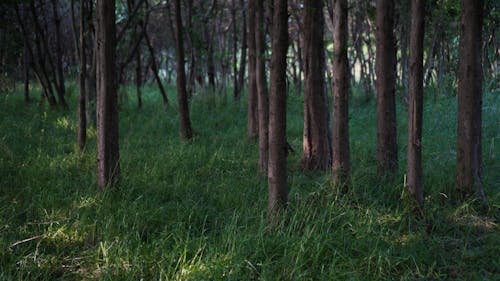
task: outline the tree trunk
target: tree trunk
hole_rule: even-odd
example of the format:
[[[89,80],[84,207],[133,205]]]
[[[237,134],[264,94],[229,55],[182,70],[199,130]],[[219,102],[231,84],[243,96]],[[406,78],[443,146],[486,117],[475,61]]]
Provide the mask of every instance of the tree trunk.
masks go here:
[[[393,30],[394,24],[394,0],[379,0],[377,3],[376,13],[377,29],[376,35],[377,47],[376,53],[377,97],[377,150],[378,170],[379,174],[392,173],[397,170],[397,149],[396,118],[395,95],[396,71],[396,57],[395,38]]]
[[[55,26],[56,32],[56,51],[57,75],[58,79],[57,80],[58,84],[59,102],[63,108],[67,108],[68,106],[65,99],[65,83],[63,67],[63,54],[61,38],[61,31],[60,24],[61,20],[59,16],[57,4],[57,0],[51,0],[53,9]]]
[[[152,45],[147,32],[146,23],[144,23],[143,28],[144,35],[151,59],[151,68],[156,82],[161,94],[165,110],[169,109],[168,108],[169,103],[167,95],[160,78],[158,72],[158,68],[156,64],[156,60],[153,46]],[[185,80],[185,73],[184,75],[184,82]],[[184,63],[183,65],[182,64],[184,70]],[[189,115],[188,118],[189,120]]]
[[[333,160],[332,164],[334,181],[343,185],[343,189],[347,189],[347,181],[350,170],[350,156],[349,133],[348,110],[348,99],[349,77],[347,47],[348,32],[347,19],[348,7],[347,0],[333,0],[334,10],[334,32],[333,36],[334,44],[333,77],[333,120]]]
[[[423,104],[423,51],[424,29],[425,0],[412,0],[411,5],[410,55],[409,97],[408,120],[407,164],[407,187],[408,191],[417,203],[419,207],[423,207],[422,168],[421,157],[422,141],[422,126]]]
[[[477,198],[483,202],[486,200],[481,181],[482,150],[481,145],[482,103],[482,69],[481,54],[482,42],[483,0],[462,0],[461,9],[460,41],[459,46],[459,69],[458,92],[458,114],[457,149],[456,186],[461,196],[471,196],[476,193]]]
[[[142,108],[142,94],[141,90],[142,82],[142,77],[141,58],[141,52],[140,47],[139,47],[136,52],[136,67],[135,80],[136,88],[137,104],[138,108]]]
[[[255,36],[249,36],[248,41],[248,55],[249,59],[248,66],[248,90],[247,121],[247,136],[249,139],[253,139],[257,137],[258,133],[258,100],[257,96],[256,75],[256,47]],[[249,14],[248,18],[249,34],[255,34],[256,24],[255,18],[256,12],[255,10],[257,1],[264,1],[262,0],[249,0]]]
[[[265,57],[266,44],[265,39],[265,31],[264,22],[265,20],[263,0],[259,0],[256,5],[255,18],[255,33],[248,36],[255,38],[256,50],[256,75],[258,98],[258,108],[259,130],[259,172],[264,175],[266,175],[268,170],[269,152],[269,95],[267,85]]]
[[[97,79],[97,160],[98,164],[97,179],[98,187],[103,188],[116,182],[120,173],[119,160],[119,141],[118,118],[118,102],[115,75],[116,75],[115,64],[116,41],[115,12],[115,1],[99,0],[97,3],[97,51],[97,71],[96,75]]]
[[[288,27],[287,0],[274,0],[273,14],[272,35],[271,79],[269,106],[270,113],[269,124],[269,152],[268,183],[269,195],[268,208],[271,218],[277,214],[280,209],[284,209],[286,205],[288,196],[287,177],[287,153],[286,130],[286,99],[287,95],[286,90],[286,60],[288,45]]]
[[[248,37],[246,22],[246,11],[245,4],[243,0],[240,0],[240,3],[242,11],[242,24],[241,37],[242,35],[241,42],[241,46],[240,63],[238,77],[238,89],[241,96],[241,92],[242,92],[245,79],[246,62],[246,58],[247,54],[246,55],[247,47],[247,35]]]
[[[86,111],[86,90],[85,86],[86,82],[86,56],[85,23],[86,9],[85,4],[86,0],[80,0],[80,33],[79,52],[80,63],[79,84],[79,88],[80,92],[78,102],[78,136],[77,134],[78,147],[82,152],[84,148],[86,143],[86,132],[87,128]]]
[[[304,10],[304,72],[305,76],[304,99],[304,119],[302,167],[306,170],[323,170],[331,165],[331,144],[328,137],[328,110],[325,83],[325,62],[323,37],[324,29],[323,1],[311,0],[306,0]]]
[[[26,103],[30,103],[29,88],[29,81],[30,83],[29,75],[30,55],[29,56],[28,44],[27,39],[24,39],[23,58],[23,63],[24,93],[24,99]]]
[[[174,0],[175,8],[175,13],[176,27],[175,31],[176,35],[176,59],[177,81],[176,80],[177,87],[178,105],[179,109],[180,121],[180,132],[182,140],[188,140],[192,138],[192,132],[190,119],[189,115],[188,98],[188,94],[186,88],[186,77],[184,63],[183,35],[182,19],[181,12],[180,0]]]

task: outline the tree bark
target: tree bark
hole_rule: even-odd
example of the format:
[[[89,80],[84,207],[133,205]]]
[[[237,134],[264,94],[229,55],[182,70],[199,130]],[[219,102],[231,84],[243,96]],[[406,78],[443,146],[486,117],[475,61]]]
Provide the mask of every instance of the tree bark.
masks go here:
[[[261,174],[266,175],[268,170],[269,152],[269,95],[267,85],[265,57],[266,44],[265,39],[265,30],[264,23],[265,19],[264,10],[264,0],[258,0],[256,5],[255,18],[255,33],[248,35],[255,38],[256,50],[255,62],[256,66],[256,76],[257,86],[259,130],[259,163],[258,167]]]
[[[332,137],[333,155],[332,164],[334,181],[342,185],[343,189],[347,189],[347,181],[350,171],[350,156],[349,133],[348,106],[349,73],[347,47],[348,31],[347,20],[348,7],[347,0],[333,0],[334,16],[334,32],[333,36],[334,44],[333,77],[333,139]]]
[[[111,0],[99,0],[97,3],[97,64],[96,74],[97,80],[97,160],[98,164],[97,179],[98,188],[104,188],[116,182],[120,173],[119,160],[119,141],[118,118],[118,101],[115,74],[116,76],[115,62],[116,42],[115,11],[115,2]]]
[[[377,2],[376,13],[377,30],[376,35],[377,47],[376,51],[377,99],[377,152],[378,170],[379,174],[392,173],[397,170],[397,151],[396,117],[395,96],[396,70],[396,57],[395,38],[393,30],[394,26],[394,0],[380,0]]]
[[[80,33],[79,52],[80,63],[79,84],[79,88],[80,92],[78,102],[78,136],[77,134],[78,147],[82,152],[84,148],[86,143],[86,132],[87,128],[86,111],[86,50],[85,29],[86,3],[85,5],[86,0],[80,0]]]
[[[247,122],[247,137],[250,139],[255,139],[258,135],[258,100],[257,96],[256,75],[256,47],[255,36],[249,36],[248,41],[248,55],[249,59],[248,66],[248,79]],[[262,0],[249,0],[249,14],[248,18],[249,34],[255,34],[256,25],[255,16],[256,12],[255,9],[257,1],[264,1]]]
[[[422,146],[422,126],[423,104],[423,51],[424,29],[425,0],[412,0],[411,5],[410,56],[409,96],[408,121],[407,163],[407,187],[408,191],[420,208],[423,207],[422,166],[422,158],[421,154]]]
[[[302,166],[306,170],[323,170],[331,165],[331,144],[328,135],[328,110],[325,83],[325,62],[323,37],[324,29],[323,1],[311,0],[306,0],[304,8],[304,72],[305,76],[304,99],[304,117]]]
[[[485,196],[481,182],[482,174],[481,168],[482,162],[481,134],[482,114],[482,64],[481,60],[483,8],[484,4],[484,0],[462,0],[461,5],[461,16],[459,52],[458,107],[457,152],[456,181],[456,187],[461,196],[471,196],[475,193],[478,199],[485,203]]]
[[[184,63],[183,35],[182,19],[181,12],[180,0],[174,0],[175,8],[175,15],[176,27],[175,31],[176,35],[176,59],[177,81],[176,80],[177,87],[178,105],[179,109],[180,121],[180,132],[182,140],[188,140],[192,138],[192,132],[190,119],[189,115],[188,98],[188,94],[186,88],[186,77]]]
[[[271,80],[269,104],[270,104],[269,133],[269,157],[268,184],[269,194],[268,209],[271,217],[275,216],[280,209],[285,209],[288,197],[287,176],[287,153],[286,130],[286,99],[287,95],[286,90],[286,60],[288,45],[288,29],[287,0],[274,0],[273,14],[272,35]]]

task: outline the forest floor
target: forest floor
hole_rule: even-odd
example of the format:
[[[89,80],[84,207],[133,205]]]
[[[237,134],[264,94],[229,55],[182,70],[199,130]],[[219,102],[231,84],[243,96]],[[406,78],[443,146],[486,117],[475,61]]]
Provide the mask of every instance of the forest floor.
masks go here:
[[[302,138],[302,98],[293,94],[288,98],[288,138],[295,151],[289,155],[290,205],[278,226],[271,230],[266,227],[267,180],[257,175],[258,145],[246,137],[246,102],[235,103],[229,98],[218,97],[212,100],[199,96],[194,97],[191,106],[192,125],[197,136],[189,143],[180,142],[176,106],[165,112],[155,88],[149,86],[145,88],[143,109],[137,110],[132,88],[120,111],[120,149],[122,178],[116,187],[99,192],[95,184],[96,160],[95,129],[90,128],[87,149],[82,153],[76,149],[76,87],[72,84],[69,88],[71,107],[68,111],[50,110],[35,103],[24,105],[21,92],[0,95],[0,280],[364,280],[500,280],[500,123],[500,93],[485,93],[483,105],[483,146],[484,186],[489,206],[481,206],[473,201],[457,203],[454,194],[456,119],[456,97],[448,96],[427,99],[425,103],[423,142],[423,164],[425,199],[425,212],[423,218],[413,219],[403,192],[406,148],[406,108],[398,105],[399,172],[391,178],[379,178],[376,173],[376,155],[375,105],[373,101],[363,102],[357,96],[352,99],[350,113],[352,168],[352,187],[344,196],[329,181],[329,172],[303,173],[299,167]],[[175,105],[175,90],[170,88],[170,102]]]

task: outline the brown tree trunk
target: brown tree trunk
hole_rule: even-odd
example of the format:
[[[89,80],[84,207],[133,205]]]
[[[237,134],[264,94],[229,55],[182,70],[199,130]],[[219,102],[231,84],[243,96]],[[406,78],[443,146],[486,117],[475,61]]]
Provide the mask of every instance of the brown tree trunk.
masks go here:
[[[97,179],[98,187],[103,188],[116,182],[120,173],[119,160],[119,141],[118,118],[118,102],[116,84],[115,55],[116,49],[115,2],[107,0],[99,0],[97,3],[97,50],[97,67],[96,71],[97,83],[97,160],[98,164]]]
[[[182,19],[181,12],[180,0],[174,0],[175,8],[175,15],[176,27],[175,31],[176,35],[176,60],[177,80],[176,82],[177,86],[177,90],[180,124],[180,132],[182,140],[188,140],[192,138],[192,132],[190,119],[189,115],[188,98],[188,94],[186,88],[186,77],[184,63],[183,35]]]
[[[232,55],[233,77],[233,97],[235,101],[239,101],[240,99],[240,90],[238,87],[239,83],[238,82],[238,68],[237,51],[238,39],[237,32],[236,9],[236,0],[232,0],[231,18],[232,22]]]
[[[323,1],[311,0],[306,0],[304,10],[304,72],[305,76],[304,99],[304,119],[302,167],[307,170],[323,170],[330,166],[331,162],[331,144],[328,137],[328,110],[325,83],[325,62],[323,37],[324,29]]]
[[[269,125],[269,152],[268,183],[269,195],[268,208],[271,218],[286,206],[288,196],[287,177],[287,153],[286,130],[286,99],[287,95],[286,90],[286,60],[288,45],[288,27],[287,0],[274,0],[272,34],[273,37],[272,44],[271,70],[269,108],[270,112]]]
[[[347,19],[348,7],[347,0],[333,0],[334,18],[334,32],[333,36],[334,44],[333,77],[333,136],[332,140],[333,152],[333,161],[332,165],[334,181],[343,185],[343,189],[347,189],[347,180],[350,170],[350,156],[349,133],[348,110],[348,99],[349,77],[347,47],[348,32]]]
[[[264,23],[265,19],[264,10],[264,0],[258,0],[256,5],[255,18],[256,25],[255,26],[255,34],[249,34],[249,36],[255,38],[256,50],[256,75],[258,98],[258,108],[259,130],[259,172],[264,175],[267,175],[269,156],[268,158],[269,150],[269,95],[267,85],[265,57],[266,44],[265,39],[265,30]]]
[[[482,64],[481,59],[483,8],[484,0],[462,0],[461,9],[460,39],[459,48],[459,69],[458,92],[458,114],[457,149],[456,186],[461,196],[471,196],[475,193],[478,199],[483,202],[486,200],[481,181],[482,150],[481,145],[482,103]]]
[[[396,71],[396,53],[395,38],[393,30],[394,24],[394,0],[380,0],[377,2],[376,13],[377,30],[376,34],[377,48],[376,52],[377,98],[377,152],[378,170],[379,174],[391,173],[397,171],[397,149],[396,118],[395,95]]]
[[[410,65],[409,88],[408,128],[407,157],[407,188],[410,194],[412,195],[419,206],[423,207],[422,168],[421,158],[422,140],[422,125],[423,103],[423,50],[424,30],[425,0],[412,0],[411,5],[410,50]]]
[[[80,0],[80,34],[79,51],[80,63],[79,84],[79,88],[80,92],[78,102],[78,136],[77,134],[78,147],[82,152],[84,148],[86,143],[86,132],[87,128],[86,111],[86,50],[85,29],[86,3],[85,5],[86,0]]]
[[[248,55],[249,59],[248,66],[248,88],[247,121],[247,136],[249,139],[253,139],[257,137],[258,133],[258,100],[257,96],[256,75],[256,47],[255,36],[249,36],[248,41]],[[257,1],[264,1],[262,0],[249,0],[249,14],[248,18],[249,34],[255,34],[256,25],[255,16],[256,12],[255,10]]]
[[[61,29],[60,24],[61,20],[59,16],[57,4],[57,0],[51,0],[53,9],[55,26],[56,32],[56,61],[57,75],[58,79],[57,80],[58,84],[59,102],[63,108],[67,108],[68,106],[65,99],[65,83],[63,67],[63,54],[61,38]]]

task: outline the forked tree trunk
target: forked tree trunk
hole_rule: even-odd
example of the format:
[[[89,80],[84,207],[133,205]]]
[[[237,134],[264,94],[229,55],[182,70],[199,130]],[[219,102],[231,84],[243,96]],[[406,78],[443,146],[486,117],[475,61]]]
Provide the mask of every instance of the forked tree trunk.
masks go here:
[[[461,9],[459,60],[458,101],[457,157],[456,178],[456,187],[461,196],[471,196],[475,193],[478,199],[484,202],[486,200],[482,185],[481,178],[482,153],[481,144],[482,104],[482,69],[481,54],[482,42],[483,0],[462,0]]]
[[[348,32],[347,18],[348,9],[347,0],[333,0],[334,16],[334,32],[333,36],[334,44],[333,77],[333,120],[333,161],[332,165],[334,181],[342,185],[344,191],[347,187],[347,180],[350,170],[350,156],[349,133],[348,110],[348,100],[349,78],[347,46]]]
[[[96,32],[97,48],[97,67],[96,71],[97,83],[97,160],[98,164],[97,179],[98,187],[104,188],[116,182],[120,173],[119,160],[119,141],[118,118],[118,102],[116,84],[115,55],[116,49],[115,2],[107,0],[99,0],[97,3],[97,28]]]
[[[323,170],[330,166],[331,162],[331,145],[328,135],[328,110],[324,76],[325,62],[323,37],[324,29],[323,1],[311,0],[306,0],[304,10],[304,72],[305,76],[304,99],[304,117],[302,166],[306,170]]]
[[[269,125],[269,150],[268,185],[269,196],[268,207],[269,213],[271,218],[277,214],[280,209],[284,209],[286,205],[288,197],[287,176],[287,153],[286,130],[286,99],[287,95],[286,90],[286,60],[288,45],[288,27],[287,0],[274,0],[272,32],[273,39],[272,44],[271,70],[269,108],[270,112]]]
[[[80,90],[78,102],[78,134],[77,136],[78,146],[81,151],[84,149],[86,142],[87,119],[86,118],[86,52],[85,27],[86,7],[85,0],[80,0],[80,31],[79,54],[80,62],[79,85],[79,90]]]
[[[265,57],[266,44],[265,39],[265,29],[264,24],[265,20],[263,0],[258,0],[257,2],[255,16],[256,25],[254,34],[249,34],[249,36],[255,38],[256,50],[256,75],[258,98],[258,108],[259,130],[259,172],[264,175],[267,174],[269,157],[268,158],[269,150],[269,95],[267,85]]]
[[[407,157],[407,190],[421,208],[423,205],[422,168],[421,158],[422,140],[422,125],[423,103],[423,50],[424,30],[425,0],[412,0],[411,5],[410,50],[410,65],[409,88],[408,128]]]
[[[249,36],[248,41],[248,56],[249,60],[248,65],[248,90],[247,103],[248,101],[247,110],[247,136],[249,139],[253,139],[257,137],[258,133],[258,100],[257,96],[256,75],[256,47],[255,36]],[[257,1],[264,1],[262,0],[249,0],[249,14],[248,18],[249,34],[255,34],[256,25],[255,16],[256,12],[255,11]]]
[[[397,147],[395,94],[396,72],[396,53],[395,38],[393,30],[394,26],[394,0],[381,0],[377,1],[376,14],[377,29],[376,36],[377,46],[376,50],[377,100],[377,152],[378,170],[379,174],[394,173],[397,168]]]
[[[178,105],[179,109],[180,129],[180,135],[183,140],[188,140],[192,138],[192,132],[190,119],[189,115],[188,98],[188,94],[186,88],[186,77],[184,63],[183,35],[182,19],[181,12],[180,0],[174,0],[175,8],[175,15],[176,27],[175,31],[176,35],[176,59],[177,81],[176,80],[177,87]]]

